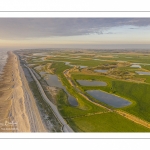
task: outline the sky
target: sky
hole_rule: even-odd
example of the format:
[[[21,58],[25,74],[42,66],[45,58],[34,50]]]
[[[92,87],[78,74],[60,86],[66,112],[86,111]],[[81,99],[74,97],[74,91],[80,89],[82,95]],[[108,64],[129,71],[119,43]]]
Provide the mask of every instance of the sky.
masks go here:
[[[0,50],[5,50],[5,49],[9,50],[37,48],[79,48],[100,49],[126,49],[130,48],[137,49],[150,49],[150,18],[0,18]]]

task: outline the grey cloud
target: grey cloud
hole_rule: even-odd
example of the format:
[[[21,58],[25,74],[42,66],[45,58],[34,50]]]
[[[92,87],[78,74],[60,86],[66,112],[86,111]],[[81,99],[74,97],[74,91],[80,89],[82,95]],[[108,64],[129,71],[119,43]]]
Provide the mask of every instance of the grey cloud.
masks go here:
[[[149,26],[150,24],[150,18],[0,18],[0,38],[14,38],[12,39],[19,38],[33,38],[35,37],[40,38],[44,37],[63,36],[75,36],[79,35],[98,34],[113,34],[108,32],[105,32],[112,27],[122,26],[127,25],[131,25],[137,27],[145,26]]]
[[[136,28],[128,28],[131,29],[138,29]]]

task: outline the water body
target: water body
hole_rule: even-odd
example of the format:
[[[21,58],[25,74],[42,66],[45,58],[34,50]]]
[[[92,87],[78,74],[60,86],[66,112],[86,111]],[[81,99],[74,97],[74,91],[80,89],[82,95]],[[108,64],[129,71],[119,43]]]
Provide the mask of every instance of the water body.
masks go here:
[[[130,105],[132,103],[130,102],[129,101],[119,97],[105,92],[98,90],[87,90],[86,92],[93,97],[98,100],[107,104],[116,108],[118,108]]]
[[[100,81],[96,81],[82,80],[77,80],[77,81],[80,85],[87,86],[106,86],[108,84],[106,82]]]
[[[38,52],[40,53],[33,53],[33,56],[47,56],[49,54],[47,53],[42,53]]]
[[[70,62],[65,62],[65,65],[70,65]]]
[[[146,65],[150,65],[150,64],[144,63],[131,63],[133,64],[137,64]]]
[[[71,65],[70,62],[65,62],[65,65],[72,66],[70,67],[79,66],[81,69],[86,68],[87,68],[87,66],[83,66],[75,65]]]
[[[73,67],[77,65],[71,65],[70,62],[65,62],[65,66],[66,65]]]
[[[81,69],[86,68],[88,67],[86,66],[80,66]]]
[[[134,64],[129,67],[137,68],[141,68],[141,66],[137,64]]]
[[[45,72],[40,72],[41,76],[46,76],[44,78],[49,86],[59,87],[59,88],[63,89],[66,93],[68,97],[68,102],[69,100],[70,105],[75,106],[79,105],[78,104],[77,100],[72,96],[70,95],[65,86],[63,86],[61,82],[58,78],[57,75],[46,74]]]
[[[8,52],[4,50],[0,50],[0,74],[2,72],[3,68],[4,67],[8,57],[7,53]]]
[[[138,71],[134,71],[140,75],[150,75],[150,72],[146,72]]]
[[[96,72],[103,73],[107,73],[109,71],[107,70],[93,70]]]

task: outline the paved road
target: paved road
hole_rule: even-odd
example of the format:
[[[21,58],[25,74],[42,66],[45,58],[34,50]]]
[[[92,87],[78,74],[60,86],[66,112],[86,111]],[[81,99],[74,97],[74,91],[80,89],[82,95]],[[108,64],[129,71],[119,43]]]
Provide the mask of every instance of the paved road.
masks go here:
[[[60,114],[57,108],[47,97],[42,87],[37,79],[30,68],[25,65],[29,70],[32,76],[36,82],[40,92],[44,100],[49,104],[52,109],[54,113],[54,114],[62,125],[62,131],[65,132],[74,132],[66,122]]]

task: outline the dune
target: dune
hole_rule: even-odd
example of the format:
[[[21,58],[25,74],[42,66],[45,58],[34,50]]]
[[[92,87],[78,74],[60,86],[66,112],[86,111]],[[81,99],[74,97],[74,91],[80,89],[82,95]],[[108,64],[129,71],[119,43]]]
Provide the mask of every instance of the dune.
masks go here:
[[[3,73],[1,74],[0,91],[0,131],[3,132],[29,132],[30,130],[30,126],[29,122],[28,117],[26,114],[24,102],[24,95],[22,87],[22,84],[18,68],[18,65],[16,57],[12,52],[9,52],[8,54],[9,56],[7,60],[7,62],[4,68],[3,69]]]

